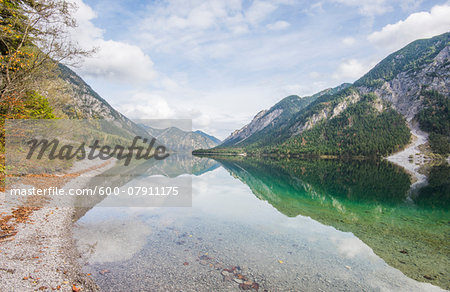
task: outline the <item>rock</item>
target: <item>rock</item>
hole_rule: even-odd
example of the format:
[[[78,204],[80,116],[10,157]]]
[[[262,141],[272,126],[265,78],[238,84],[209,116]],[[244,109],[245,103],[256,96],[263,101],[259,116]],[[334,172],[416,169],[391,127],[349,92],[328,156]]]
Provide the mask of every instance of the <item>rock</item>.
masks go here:
[[[212,258],[206,255],[203,255],[198,258],[201,260],[206,260],[204,261],[208,260],[211,260]]]
[[[239,288],[242,290],[250,290],[252,288],[251,285],[245,284],[246,283],[241,283],[240,285],[239,283]]]
[[[233,277],[229,276],[224,276],[223,280],[225,281],[229,281],[232,282],[233,281]]]
[[[224,267],[223,266],[221,263],[217,262],[215,264],[214,262],[214,267],[216,270],[220,270]]]
[[[260,111],[253,119],[251,122],[239,130],[234,131],[230,136],[223,141],[225,143],[232,144],[232,145],[244,140],[252,135],[257,132],[263,129],[267,126],[280,115],[283,113],[283,109],[275,109],[270,111],[266,110]]]
[[[243,284],[244,282],[244,280],[236,278],[233,278],[233,281],[239,284]]]

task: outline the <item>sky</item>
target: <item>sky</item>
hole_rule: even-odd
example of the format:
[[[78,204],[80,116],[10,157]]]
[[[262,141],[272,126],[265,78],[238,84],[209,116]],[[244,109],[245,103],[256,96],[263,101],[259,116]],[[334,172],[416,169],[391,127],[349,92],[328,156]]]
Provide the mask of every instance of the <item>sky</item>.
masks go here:
[[[221,139],[248,123],[259,111],[269,108],[286,96],[295,94],[304,97],[345,82],[354,82],[383,58],[414,40],[429,37],[450,31],[450,1],[400,0],[328,0],[314,1],[270,0],[73,0],[78,8],[75,17],[79,26],[73,31],[73,37],[84,49],[95,48],[97,52],[73,68],[86,82],[116,109],[131,119],[192,119],[194,130],[200,129]]]

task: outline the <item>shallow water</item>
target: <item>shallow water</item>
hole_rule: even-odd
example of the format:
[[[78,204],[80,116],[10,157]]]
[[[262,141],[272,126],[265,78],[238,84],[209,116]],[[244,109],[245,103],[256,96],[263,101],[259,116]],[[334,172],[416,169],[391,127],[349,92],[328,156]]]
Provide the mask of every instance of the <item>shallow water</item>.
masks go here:
[[[107,207],[115,197],[109,197],[87,212],[76,224],[74,234],[78,241],[78,247],[87,262],[85,269],[105,291],[239,291],[238,274],[259,286],[259,290],[280,291],[362,291],[429,291],[449,288],[449,240],[448,179],[445,167],[435,172],[429,186],[419,190],[410,190],[409,177],[400,169],[386,162],[303,160],[292,161],[239,159],[215,160],[196,158],[190,172],[184,163],[180,172],[175,171],[172,164],[170,177],[189,175],[192,179],[192,207],[169,208]],[[152,178],[151,171],[144,176],[136,177],[121,186],[139,185]],[[234,273],[228,274],[222,270],[234,268]]]

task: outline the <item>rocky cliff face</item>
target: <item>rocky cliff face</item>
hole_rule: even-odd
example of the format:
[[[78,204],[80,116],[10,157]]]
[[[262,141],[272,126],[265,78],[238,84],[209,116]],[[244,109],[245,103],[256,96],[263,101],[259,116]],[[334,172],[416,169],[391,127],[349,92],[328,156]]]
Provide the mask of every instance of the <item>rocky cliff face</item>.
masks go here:
[[[258,113],[249,124],[246,125],[242,128],[233,132],[229,137],[224,140],[223,144],[225,145],[232,144],[238,146],[242,142],[255,133],[262,130],[266,127],[279,116],[283,113],[283,109],[275,109],[270,111],[264,110]]]
[[[263,110],[258,113],[249,124],[246,125],[242,128],[233,132],[229,137],[224,140],[220,147],[227,147],[234,146],[239,147],[249,145],[253,143],[267,143],[275,137],[277,132],[279,132],[288,125],[287,122],[297,113],[305,108],[317,99],[322,96],[335,93],[351,85],[347,83],[338,86],[338,87],[326,89],[314,95],[305,97],[301,97],[294,95],[289,96],[283,99],[268,110]]]
[[[354,104],[360,100],[362,96],[357,92],[353,91],[346,95],[343,100],[333,106],[331,103],[325,103],[325,107],[318,112],[311,115],[306,118],[306,122],[301,121],[295,123],[289,128],[290,136],[298,135],[302,133],[306,130],[312,129],[315,125],[324,120],[331,119],[338,116],[340,114],[346,109],[347,109],[349,105]]]
[[[364,86],[356,87],[363,93],[373,92],[382,99],[390,102],[398,112],[402,114],[410,123],[423,106],[423,98],[421,94],[422,89],[430,90],[434,90],[446,96],[450,96],[450,47],[447,45],[427,64],[416,70],[411,70],[404,72],[400,72],[394,79],[387,81],[383,80],[382,85],[375,88]],[[400,60],[403,56],[401,52],[393,57]]]
[[[293,98],[290,104],[278,105],[284,103],[284,100],[267,111],[263,111],[256,115],[251,123],[236,131],[222,143],[223,147],[245,147],[249,146],[253,149],[264,147],[273,151],[284,144],[290,147],[287,151],[295,152],[304,149],[305,141],[299,144],[293,143],[285,144],[308,131],[321,128],[321,138],[313,143],[319,144],[331,142],[331,133],[325,134],[329,126],[333,125],[333,134],[340,134],[344,129],[338,127],[357,127],[354,129],[364,129],[360,134],[364,136],[370,136],[376,141],[380,133],[371,133],[382,130],[372,128],[362,119],[358,119],[360,124],[355,125],[353,117],[360,116],[362,107],[375,116],[381,115],[378,121],[384,128],[383,120],[398,121],[388,130],[403,136],[407,130],[401,116],[405,118],[411,128],[417,123],[415,119],[429,101],[426,93],[432,91],[449,99],[450,95],[450,32],[429,39],[417,40],[388,56],[353,84],[344,84],[336,88],[323,91],[306,99],[305,103],[294,110],[287,113],[287,109],[292,108]],[[388,141],[381,142],[390,147],[391,151],[395,151],[404,144],[403,137],[393,145]],[[363,149],[364,139],[354,142],[362,145],[356,149]],[[324,145],[318,145],[314,150],[310,146],[309,152],[320,148]],[[340,126],[336,126],[338,122],[328,123],[338,118]],[[440,109],[446,103],[441,101]],[[397,113],[391,113],[393,108]]]
[[[184,150],[203,149],[208,149],[217,146],[221,140],[200,131],[192,132],[186,132],[174,127],[160,130],[151,128],[143,124],[138,125],[116,110],[104,99],[98,94],[80,77],[73,71],[60,63],[59,67],[60,73],[58,82],[64,84],[64,89],[67,103],[62,107],[62,111],[70,118],[91,119],[104,119],[111,122],[116,126],[124,130],[132,135],[138,135],[144,137],[149,136],[157,138],[158,141],[170,149],[178,151]]]
[[[73,71],[61,64],[59,66],[60,74],[59,78],[65,83],[65,87],[66,95],[70,96],[69,102],[63,107],[62,111],[70,118],[93,119],[104,119],[112,122],[116,126],[134,135],[148,136],[147,132],[116,110],[105,100],[97,93],[80,77]]]

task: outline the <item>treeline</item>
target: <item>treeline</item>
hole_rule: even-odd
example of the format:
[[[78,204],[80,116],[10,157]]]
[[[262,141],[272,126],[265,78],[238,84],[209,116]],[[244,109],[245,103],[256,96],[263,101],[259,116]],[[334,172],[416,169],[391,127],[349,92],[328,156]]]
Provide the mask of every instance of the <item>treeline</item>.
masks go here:
[[[450,41],[450,33],[446,33],[426,40],[416,40],[402,49],[392,54],[387,57],[366,74],[354,83],[355,86],[359,86],[376,87],[381,85],[385,82],[393,79],[401,72],[416,71],[424,65],[432,62],[434,58]]]
[[[72,16],[76,6],[71,2],[60,0],[0,0],[0,147],[0,175],[4,175],[5,128],[4,124],[7,119],[53,119],[57,117],[47,98],[50,90],[44,87],[50,76],[57,76],[57,64],[62,61],[75,62],[77,57],[90,53],[80,49],[76,44],[70,41],[70,33],[69,29],[77,25]]]
[[[273,191],[278,189],[277,194],[277,201],[293,199],[298,200],[302,195],[310,197],[311,192],[304,186],[311,186],[317,193],[326,194],[345,202],[393,205],[403,204],[410,186],[410,176],[400,168],[383,160],[343,160],[335,159],[331,160],[321,159],[288,159],[276,158],[270,159],[229,157],[223,158],[216,157],[215,159],[250,186],[255,184],[256,177]],[[292,205],[287,204],[291,210]],[[266,199],[270,200],[270,195]],[[299,214],[290,214],[295,216]]]
[[[321,122],[311,129],[305,131],[301,134],[291,138],[281,145],[276,147],[268,147],[267,152],[277,151],[285,154],[297,153],[325,155],[354,156],[383,156],[399,150],[409,142],[410,136],[409,130],[403,117],[393,109],[389,109],[385,110],[380,113],[374,108],[373,104],[377,98],[370,94],[363,97],[361,101],[348,107],[345,111],[333,119],[327,120]]]
[[[421,129],[429,133],[429,140],[430,146],[434,152],[445,155],[450,154],[450,114],[449,110],[450,104],[450,98],[436,91],[423,91],[422,94],[424,98],[423,100],[424,108],[418,113],[417,117]]]

